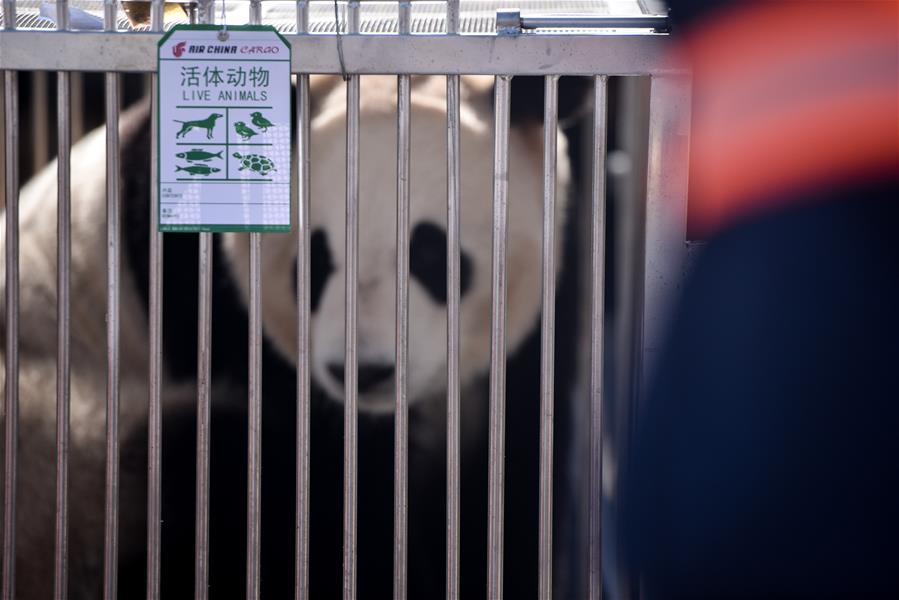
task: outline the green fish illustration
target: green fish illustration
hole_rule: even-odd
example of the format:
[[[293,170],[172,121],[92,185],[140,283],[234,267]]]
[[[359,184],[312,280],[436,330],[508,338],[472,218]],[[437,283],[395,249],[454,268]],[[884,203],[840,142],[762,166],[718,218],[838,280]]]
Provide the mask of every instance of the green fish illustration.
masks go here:
[[[189,151],[176,154],[177,158],[185,159],[189,161],[208,161],[214,158],[223,158],[222,151],[215,153],[208,152],[201,149],[196,149],[196,148]]]
[[[183,171],[187,172],[192,175],[202,175],[207,176],[213,173],[216,173],[220,171],[220,169],[215,167],[211,167],[206,165],[192,165],[185,167],[176,165],[176,171]]]

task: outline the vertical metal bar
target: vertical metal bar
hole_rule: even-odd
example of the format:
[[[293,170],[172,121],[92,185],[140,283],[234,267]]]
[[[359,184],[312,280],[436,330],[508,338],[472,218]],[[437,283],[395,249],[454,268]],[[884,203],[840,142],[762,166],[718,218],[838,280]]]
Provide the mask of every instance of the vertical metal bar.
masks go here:
[[[686,258],[686,223],[688,176],[687,161],[689,150],[689,126],[691,115],[691,96],[689,75],[654,75],[651,80],[648,150],[644,276],[643,282],[642,349],[638,397],[645,387],[645,382],[651,371],[668,318],[667,310],[682,281],[683,265]]]
[[[247,529],[247,565],[246,598],[255,600],[259,598],[260,582],[260,559],[261,472],[261,233],[251,233],[249,241],[250,245],[250,278],[249,391],[248,448]]]
[[[68,535],[68,471],[70,408],[70,309],[71,197],[71,85],[70,72],[57,72],[57,138],[58,142],[57,225],[57,321],[58,332],[57,355],[56,502],[55,506],[56,518],[54,599],[63,600],[67,597]],[[68,0],[58,0],[56,5],[58,29],[63,31],[69,28]]]
[[[411,80],[409,75],[398,75],[397,99],[397,229],[396,234],[397,256],[395,384],[396,388],[394,497],[394,600],[405,600],[407,593],[407,542],[408,482],[408,413],[407,380],[409,317],[409,253],[411,154]],[[409,35],[411,22],[411,1],[400,0],[398,7],[399,35]]]
[[[50,73],[43,71],[32,71],[30,75],[32,84],[31,104],[33,108],[31,114],[30,134],[32,146],[31,166],[32,172],[36,172],[49,161],[49,142],[50,136],[49,125],[46,113],[40,108],[49,106],[49,83]]]
[[[609,160],[608,176],[610,217],[607,228],[615,233],[611,254],[614,258],[614,273],[618,274],[613,284],[615,311],[607,318],[607,326],[611,328],[606,341],[613,344],[610,349],[614,354],[612,377],[613,386],[608,386],[604,403],[605,417],[614,419],[604,422],[605,436],[603,442],[608,453],[604,459],[606,467],[627,464],[630,455],[638,411],[637,392],[642,340],[646,199],[650,86],[651,77],[619,77],[610,88],[619,109],[610,127],[615,128],[616,152],[626,160],[614,170]],[[614,574],[606,572],[606,581],[615,583],[606,590],[618,597],[629,598],[639,596],[639,574],[620,561],[606,560],[605,569],[615,568]],[[628,500],[617,486],[615,495],[606,499],[606,506],[614,508],[627,506]],[[589,416],[584,419],[589,437]],[[613,544],[620,545],[621,539],[612,539]],[[586,453],[590,451],[589,442],[584,445]],[[582,569],[586,579],[590,570]],[[584,494],[586,508],[588,495]]]
[[[298,134],[297,144],[298,164],[297,174],[298,190],[298,220],[297,303],[298,308],[297,415],[297,528],[296,537],[295,600],[309,600],[309,506],[310,458],[309,454],[310,438],[310,309],[311,305],[310,268],[310,178],[311,173],[310,154],[310,103],[309,74],[297,74],[297,112]],[[308,32],[309,12],[309,1],[301,0],[297,2],[297,33],[302,34]]]
[[[458,600],[460,593],[460,524],[461,464],[460,443],[461,437],[460,414],[460,292],[461,288],[460,243],[460,79],[458,75],[449,75],[446,82],[447,122],[447,238],[448,250],[447,283],[448,294],[447,303],[447,493],[446,540],[447,547],[446,572],[446,600]],[[450,0],[447,5],[447,35],[458,34],[459,0]]]
[[[448,34],[457,34],[459,31],[460,9],[460,0],[447,0],[446,30]]]
[[[18,80],[16,71],[4,70],[5,134],[6,254],[6,372],[4,440],[4,479],[2,585],[2,600],[15,600],[15,555],[16,485],[17,475],[16,454],[18,438],[18,326],[19,280],[18,152]],[[4,0],[4,29],[15,29],[16,9],[14,0]]]
[[[121,229],[120,214],[119,105],[119,74],[106,72],[105,79],[107,202],[107,373],[105,535],[104,558],[104,599],[111,600],[117,599],[119,470],[119,333],[120,326],[119,301],[120,294],[119,267]],[[106,0],[104,4],[104,23],[106,31],[115,31],[117,4],[114,0]]]
[[[250,0],[249,13],[249,20],[250,24],[257,25],[261,23],[261,0]]]
[[[540,466],[539,507],[538,597],[542,600],[548,600],[552,598],[553,487],[554,372],[555,340],[555,227],[558,99],[558,76],[547,76],[545,80],[544,119],[544,181],[542,313],[541,334]]]
[[[150,264],[149,275],[149,376],[148,411],[148,477],[147,530],[147,600],[160,600],[161,486],[161,438],[162,323],[163,259],[163,234],[158,231],[158,189],[156,183],[158,176],[158,73],[152,73],[150,77],[151,97],[151,122],[150,195],[149,218],[150,222],[149,243]],[[163,31],[163,0],[153,0],[151,6],[151,30],[155,32]]]
[[[262,428],[261,381],[262,350],[261,291],[261,271],[262,233],[253,232],[249,234],[250,254],[250,288],[249,375],[248,474],[247,507],[248,512],[247,527],[247,591],[246,596],[248,600],[258,600],[260,591],[261,509],[261,432]],[[249,15],[250,24],[259,24],[261,20],[261,0],[251,0]]]
[[[78,142],[84,135],[85,130],[84,117],[84,73],[76,72],[72,74],[72,133],[73,141]]]
[[[296,575],[295,596],[296,600],[306,600],[309,596],[309,495],[310,467],[309,446],[310,424],[310,358],[309,354],[310,336],[310,172],[310,117],[309,74],[297,74],[298,172],[298,240],[297,283],[298,330],[297,393],[298,398],[297,417],[297,492]],[[308,0],[299,0],[297,4],[297,32],[301,34],[308,32],[309,4]]]
[[[202,231],[199,235],[198,272],[199,279],[198,296],[197,372],[197,423],[196,474],[194,596],[196,600],[204,600],[208,597],[209,521],[210,458],[211,384],[212,302],[213,234]],[[198,11],[201,23],[211,23],[213,18],[210,1],[206,10]]]
[[[346,263],[345,294],[345,355],[344,458],[344,528],[343,551],[343,600],[356,600],[357,525],[357,484],[358,450],[357,427],[358,423],[357,304],[358,237],[359,229],[359,146],[360,80],[358,75],[351,75],[347,82],[346,161],[346,225],[345,257]],[[358,33],[360,5],[359,0],[350,0],[347,5],[348,34]]]
[[[210,399],[211,369],[212,250],[211,233],[201,233],[199,241],[198,344],[197,419],[196,477],[195,569],[195,586],[194,595],[197,600],[205,600],[208,595],[209,480],[210,425],[211,409]]]
[[[596,76],[595,81],[595,96],[593,142],[594,151],[592,197],[592,242],[591,246],[592,268],[591,351],[590,388],[591,421],[590,436],[589,509],[588,593],[590,600],[600,600],[602,596],[602,539],[601,535],[602,497],[602,435],[603,383],[604,303],[605,219],[605,200],[606,192],[605,169],[607,146],[607,76]]]
[[[5,118],[0,118],[0,165],[5,165],[6,157],[6,152],[5,141],[6,137]],[[5,97],[5,78],[0,75],[0,115],[6,114]],[[4,209],[6,205],[6,192],[5,185],[0,185],[0,209]]]
[[[509,178],[508,157],[511,84],[511,76],[497,76],[495,87],[495,128],[493,214],[492,291],[489,444],[488,496],[488,600],[498,600],[502,599],[503,579],[504,484],[505,407],[506,342],[505,337],[507,288],[506,279],[507,203]]]

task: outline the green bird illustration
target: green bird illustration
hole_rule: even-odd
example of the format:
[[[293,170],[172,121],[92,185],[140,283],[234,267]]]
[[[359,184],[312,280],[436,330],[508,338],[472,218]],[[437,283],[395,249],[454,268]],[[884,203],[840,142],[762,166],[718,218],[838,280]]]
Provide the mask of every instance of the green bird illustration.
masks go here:
[[[267,131],[269,127],[275,126],[259,112],[252,112],[251,115],[253,124],[258,127],[263,131]]]
[[[239,121],[235,123],[234,127],[237,134],[240,135],[243,141],[247,141],[253,136],[258,135],[256,131],[246,126],[246,125],[243,121]]]

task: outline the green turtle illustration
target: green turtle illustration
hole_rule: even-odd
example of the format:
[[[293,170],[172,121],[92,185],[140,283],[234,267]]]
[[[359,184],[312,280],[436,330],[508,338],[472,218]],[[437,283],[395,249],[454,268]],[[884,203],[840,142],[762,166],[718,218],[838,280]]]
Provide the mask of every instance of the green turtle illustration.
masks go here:
[[[176,154],[176,157],[188,160],[194,162],[200,161],[205,162],[210,160],[213,158],[223,158],[222,151],[215,153],[208,152],[201,149],[194,148],[189,151],[183,152]]]
[[[198,165],[182,166],[176,165],[176,171],[184,171],[192,175],[202,175],[207,176],[213,173],[217,173],[221,170],[216,167],[212,167],[205,165]]]
[[[247,168],[264,176],[273,171],[277,171],[272,160],[266,156],[255,154],[248,154],[242,155],[236,151],[233,156],[241,161],[241,165],[238,170],[242,171]]]
[[[274,124],[264,117],[261,112],[253,112],[251,114],[252,120],[251,118],[252,123],[263,131],[267,131],[268,127],[274,127]]]
[[[237,121],[234,126],[236,133],[241,137],[243,141],[248,141],[252,137],[259,133],[250,128],[242,121]]]

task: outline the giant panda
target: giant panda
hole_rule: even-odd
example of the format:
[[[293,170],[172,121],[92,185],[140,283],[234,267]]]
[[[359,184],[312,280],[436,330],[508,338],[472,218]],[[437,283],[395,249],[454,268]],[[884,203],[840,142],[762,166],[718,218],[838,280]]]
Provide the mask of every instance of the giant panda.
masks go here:
[[[445,262],[445,87],[443,78],[415,78],[412,95],[412,195],[409,394],[411,423],[409,552],[410,598],[443,594],[445,555]],[[389,596],[392,583],[393,428],[392,387],[395,274],[395,77],[363,77],[359,309],[360,406],[359,439],[359,588],[361,597]],[[310,568],[313,597],[336,597],[340,589],[342,508],[343,210],[345,96],[338,78],[313,78],[312,165],[312,324],[313,407]],[[535,102],[516,92],[510,141],[508,352],[506,526],[506,591],[514,597],[536,590],[540,270],[542,207],[542,128],[519,104]],[[484,593],[486,578],[487,379],[489,354],[492,211],[492,88],[476,78],[464,78],[462,117],[462,378],[463,386],[462,581],[464,597]],[[213,400],[210,590],[214,597],[238,596],[243,588],[245,530],[246,420],[247,310],[247,236],[226,234],[214,238],[213,379],[218,388]],[[296,234],[263,236],[263,594],[278,597],[292,590],[295,482]],[[176,385],[166,396],[163,451],[163,596],[182,596],[193,584],[195,415],[191,386],[196,374],[197,238],[194,234],[165,235],[163,352],[166,379]],[[84,411],[73,411],[73,430],[92,432],[82,442],[85,452],[103,463],[105,335],[102,306],[105,280],[104,157],[101,128],[73,150],[73,348],[74,364],[98,376],[91,393],[73,392],[73,403],[85,403]],[[123,394],[122,413],[129,426],[123,435],[123,448],[139,457],[122,478],[143,474],[145,435],[146,320],[149,294],[149,111],[145,103],[124,114],[121,126],[123,175],[122,378],[140,392]],[[55,169],[49,167],[22,191],[21,345],[38,356],[53,357],[55,345]],[[136,596],[144,586],[143,526],[121,531],[120,597]],[[69,550],[92,563],[81,576],[89,587],[100,582],[102,517],[95,502],[71,520],[94,524],[90,540]],[[569,172],[564,136],[560,136],[557,222],[564,231]],[[55,424],[54,412],[43,409],[19,427],[22,440]],[[72,472],[73,487],[102,488],[102,471]],[[560,351],[557,361],[557,388],[563,392],[572,370]],[[19,573],[28,571],[38,547],[19,547]],[[20,456],[20,486],[30,486],[38,476]],[[23,376],[22,406],[49,390],[30,389]],[[557,443],[556,464],[565,464],[564,444]],[[570,317],[575,311],[560,301],[559,315]],[[560,333],[575,326],[571,318],[562,318]],[[562,287],[572,261],[567,251]],[[559,257],[567,237],[557,234]],[[34,527],[20,519],[20,533]]]
[[[445,596],[446,432],[446,153],[445,79],[413,77],[411,130],[410,305],[409,397],[410,403],[409,598],[429,598]],[[359,373],[358,594],[362,599],[392,596],[393,502],[396,186],[396,77],[363,77],[361,87],[358,337]],[[311,130],[311,366],[313,391],[311,449],[310,568],[311,598],[335,598],[341,594],[343,447],[345,89],[336,77],[314,85]],[[542,126],[520,83],[517,98],[532,107],[514,105],[510,142],[507,346],[508,350],[505,590],[510,597],[532,597],[537,591],[537,544],[542,202]],[[464,78],[461,129],[462,164],[461,255],[462,498],[461,571],[462,597],[479,597],[486,591],[487,505],[487,432],[491,289],[493,136],[492,79]],[[268,366],[263,369],[262,594],[277,597],[293,594],[295,515],[295,373],[291,370],[280,384]],[[210,590],[213,596],[244,589],[245,555],[245,516],[246,422],[230,407],[213,413]],[[262,255],[262,324],[272,363],[295,364],[297,242],[295,234],[264,237]],[[557,482],[566,482],[568,397],[574,359],[564,351],[576,326],[567,215],[571,176],[565,137],[560,134],[556,217],[560,287],[557,356]],[[181,510],[172,510],[176,499],[167,499],[165,521],[178,533],[162,551],[170,557],[168,590],[189,589],[192,578],[193,519],[192,470],[189,465],[175,486],[188,494]],[[224,234],[221,239],[222,254],[244,304],[249,300],[248,235]],[[177,445],[191,452],[195,425],[191,413],[166,427]]]

